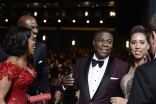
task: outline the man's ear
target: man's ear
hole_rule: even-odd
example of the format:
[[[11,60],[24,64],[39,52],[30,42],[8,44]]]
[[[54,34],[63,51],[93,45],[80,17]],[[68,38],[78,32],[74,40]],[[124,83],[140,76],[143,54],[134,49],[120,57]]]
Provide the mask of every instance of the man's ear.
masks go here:
[[[154,31],[152,31],[152,32],[151,36],[152,34],[153,44],[155,44],[156,42],[156,32]]]
[[[93,47],[95,44],[95,39],[93,39]]]

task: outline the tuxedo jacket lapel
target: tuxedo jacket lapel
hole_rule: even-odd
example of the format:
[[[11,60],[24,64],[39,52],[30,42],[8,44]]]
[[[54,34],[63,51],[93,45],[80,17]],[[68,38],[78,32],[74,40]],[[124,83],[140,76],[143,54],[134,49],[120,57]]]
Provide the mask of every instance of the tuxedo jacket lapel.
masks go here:
[[[38,63],[37,56],[40,51],[39,49],[38,51],[39,47],[38,49],[39,46],[37,40],[36,42],[34,51],[34,55],[32,57],[33,63],[33,67],[36,68],[36,65],[38,64],[37,61]],[[39,57],[39,56],[38,55],[38,57]]]
[[[114,68],[115,61],[114,57],[113,57],[110,55],[108,63],[103,77],[98,88],[93,97],[92,100],[96,99],[105,89],[112,75]]]
[[[35,68],[35,64],[33,64],[37,62],[34,61],[34,55],[30,56],[27,57],[29,62],[30,62],[33,68]]]
[[[36,60],[35,56],[36,57],[35,53],[32,57],[33,63],[33,64],[34,69],[36,67],[36,63],[35,58]]]
[[[82,76],[82,81],[85,93],[88,99],[90,100],[90,96],[88,82],[88,74],[91,61],[91,60],[93,56],[90,56],[87,60],[84,66]]]

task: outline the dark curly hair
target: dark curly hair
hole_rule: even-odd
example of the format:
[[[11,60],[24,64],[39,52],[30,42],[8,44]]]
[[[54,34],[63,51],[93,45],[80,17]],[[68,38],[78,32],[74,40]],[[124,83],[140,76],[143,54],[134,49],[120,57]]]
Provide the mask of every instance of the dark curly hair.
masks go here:
[[[7,33],[2,46],[2,50],[7,54],[11,55],[16,56],[24,55],[28,47],[28,40],[31,36],[31,30],[29,28],[18,26],[15,27],[8,31],[8,33]]]

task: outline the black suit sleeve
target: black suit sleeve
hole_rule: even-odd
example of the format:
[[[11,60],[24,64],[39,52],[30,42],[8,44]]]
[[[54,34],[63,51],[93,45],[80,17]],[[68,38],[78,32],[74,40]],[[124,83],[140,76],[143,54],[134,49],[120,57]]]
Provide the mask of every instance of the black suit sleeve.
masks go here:
[[[0,47],[0,63],[6,61],[8,59],[9,55],[8,55],[4,52],[3,51]]]
[[[43,51],[42,49],[43,53],[42,59],[43,63],[42,61],[42,67],[41,65],[42,69],[41,67],[39,74],[38,72],[39,76],[39,84],[41,88],[41,92],[44,93],[49,93],[50,92],[49,85],[48,70],[49,64],[48,66],[48,62],[47,51],[46,46],[47,45],[43,44]]]
[[[152,82],[150,78],[150,73],[149,75],[148,69],[141,65],[142,66],[139,66],[136,70],[133,81],[132,85],[132,89],[131,90],[129,99],[127,104],[155,104],[153,103],[155,98],[153,98],[152,91],[153,87]]]

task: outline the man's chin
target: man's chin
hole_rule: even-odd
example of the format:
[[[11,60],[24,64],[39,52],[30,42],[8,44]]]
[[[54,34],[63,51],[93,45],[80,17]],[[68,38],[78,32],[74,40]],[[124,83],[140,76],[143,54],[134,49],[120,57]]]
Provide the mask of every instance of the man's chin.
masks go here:
[[[104,59],[110,55],[105,55],[100,58],[103,59]]]
[[[110,55],[108,54],[104,54],[102,55],[96,55],[98,59],[104,59],[108,56]]]

